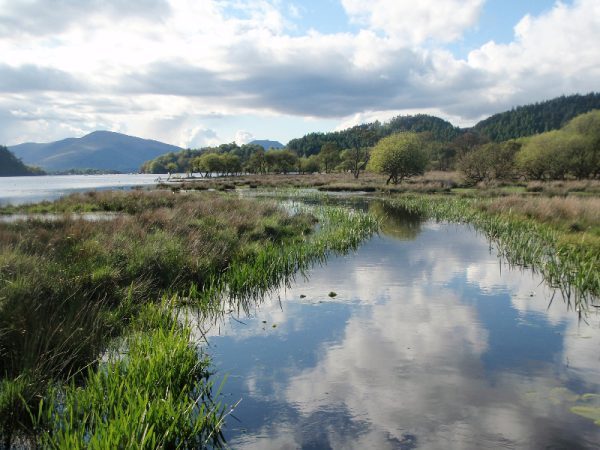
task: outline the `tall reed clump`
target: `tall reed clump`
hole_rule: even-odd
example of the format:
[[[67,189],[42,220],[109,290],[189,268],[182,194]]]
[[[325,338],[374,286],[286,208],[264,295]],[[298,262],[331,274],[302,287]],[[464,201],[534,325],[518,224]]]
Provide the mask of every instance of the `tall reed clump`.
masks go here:
[[[438,220],[470,223],[483,232],[496,243],[500,255],[506,257],[509,263],[530,267],[540,272],[550,286],[560,289],[565,299],[578,310],[583,312],[600,297],[600,244],[596,238],[588,233],[577,237],[558,227],[527,216],[523,211],[532,207],[512,210],[503,210],[498,202],[507,202],[500,199],[444,198],[429,196],[405,196],[390,201],[394,204]]]
[[[65,386],[52,387],[45,403],[41,401],[38,409],[32,412],[34,426],[37,430],[39,443],[45,448],[137,448],[144,449],[167,448],[194,448],[219,447],[223,442],[221,427],[225,417],[225,408],[212,400],[208,358],[201,355],[191,343],[191,329],[185,324],[181,324],[175,319],[167,303],[160,305],[145,305],[132,325],[130,332],[97,368],[88,368],[83,386],[72,381]]]

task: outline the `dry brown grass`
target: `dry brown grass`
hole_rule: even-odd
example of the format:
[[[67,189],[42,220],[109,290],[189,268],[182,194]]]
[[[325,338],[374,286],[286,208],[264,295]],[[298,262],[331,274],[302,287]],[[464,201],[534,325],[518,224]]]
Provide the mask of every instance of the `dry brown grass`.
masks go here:
[[[561,197],[536,197],[512,195],[493,199],[486,207],[491,212],[518,214],[544,222],[568,226],[575,231],[580,228],[600,227],[600,197],[579,197],[575,196]]]
[[[386,185],[386,176],[367,172],[361,173],[357,180],[351,173],[309,174],[290,174],[244,175],[240,176],[206,179],[197,179],[160,185],[166,189],[185,189],[203,190],[210,189],[221,190],[241,188],[316,188],[321,190],[344,191],[421,192],[442,192],[460,185],[463,181],[457,172],[430,171],[422,176],[409,179],[398,185]]]
[[[572,193],[577,193],[600,194],[600,180],[567,180],[563,181],[532,181],[527,183],[526,189],[530,192],[538,192],[549,195],[566,195]]]

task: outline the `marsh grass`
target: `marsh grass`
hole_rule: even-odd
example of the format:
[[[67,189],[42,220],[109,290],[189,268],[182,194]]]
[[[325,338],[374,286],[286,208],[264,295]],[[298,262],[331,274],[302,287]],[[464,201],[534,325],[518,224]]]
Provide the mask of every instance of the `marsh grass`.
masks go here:
[[[203,400],[188,410],[176,409],[191,402],[179,392],[199,392],[199,386],[168,384],[171,397],[160,394],[160,402],[176,419],[176,429],[163,429],[156,421],[168,418],[159,414],[159,406],[140,417],[143,401],[152,402],[150,396],[134,403],[133,392],[143,392],[142,367],[153,363],[152,356],[139,350],[150,339],[147,349],[176,347],[189,338],[187,327],[174,329],[161,318],[155,328],[135,329],[141,314],[164,294],[188,303],[208,318],[223,312],[223,299],[234,299],[241,309],[280,283],[289,282],[297,271],[303,272],[310,264],[323,261],[330,251],[344,251],[355,246],[376,229],[377,224],[363,215],[333,209],[311,212],[304,210],[289,214],[272,201],[242,199],[215,193],[175,194],[168,192],[140,192],[76,194],[54,203],[22,206],[19,211],[63,215],[50,221],[39,219],[0,224],[0,366],[2,378],[0,397],[0,433],[6,445],[16,435],[43,436],[47,445],[62,447],[92,446],[96,435],[118,447],[148,440],[148,446],[191,446],[190,441],[178,441],[172,434],[182,436],[198,434],[198,424],[190,419],[190,414],[213,425],[221,425]],[[126,338],[129,357],[102,363],[98,357],[113,343]],[[88,211],[121,212],[110,221],[89,222],[71,214]],[[117,406],[130,402],[133,409],[111,416]],[[200,374],[189,368],[190,361],[181,365],[192,379]],[[103,409],[114,390],[116,396],[108,411]],[[126,380],[127,390],[119,391],[118,380]],[[182,362],[191,357],[180,347]],[[317,233],[313,233],[316,220],[320,222]],[[137,420],[149,426],[137,428]]]
[[[577,203],[585,200],[555,204],[552,200],[504,199],[442,198],[431,196],[404,196],[391,200],[393,204],[438,220],[452,221],[472,224],[496,244],[500,255],[506,257],[509,263],[532,268],[540,272],[549,285],[560,290],[568,304],[581,313],[585,313],[600,296],[600,240],[591,233],[565,231],[564,225],[577,216],[577,208],[593,206],[595,210],[586,216],[595,227],[598,203]],[[557,218],[559,226],[544,213],[560,206],[564,208],[563,219]],[[548,224],[540,221],[546,216]],[[561,215],[555,214],[553,218]]]
[[[359,191],[372,192],[445,192],[454,187],[465,183],[456,172],[431,171],[422,176],[407,180],[404,184],[394,187],[386,186],[386,177],[372,173],[362,173],[357,180],[351,173],[264,175],[243,175],[239,176],[205,179],[194,179],[177,183],[161,184],[160,188],[174,191],[191,190],[224,190],[265,188],[273,189],[308,188],[318,189],[324,191],[342,191],[355,192]]]
[[[84,386],[72,381],[65,386],[52,387],[45,403],[41,402],[36,411],[31,411],[33,426],[38,432],[40,444],[45,448],[67,448],[71,449],[90,448],[204,448],[208,446],[218,447],[224,442],[220,431],[226,412],[224,405],[212,401],[209,362],[191,343],[191,331],[189,326],[173,319],[172,309],[163,305],[145,305],[132,325],[129,334],[113,352],[96,369],[88,368]]]

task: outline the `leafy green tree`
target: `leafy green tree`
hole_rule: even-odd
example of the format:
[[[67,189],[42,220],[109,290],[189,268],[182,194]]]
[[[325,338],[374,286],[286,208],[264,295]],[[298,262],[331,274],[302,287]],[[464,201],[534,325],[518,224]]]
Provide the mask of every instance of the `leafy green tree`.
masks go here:
[[[573,139],[571,153],[570,170],[572,174],[578,178],[597,177],[600,175],[600,110],[596,110],[580,115],[570,121],[563,129],[564,132],[572,135]]]
[[[371,157],[367,167],[375,172],[387,175],[388,177],[386,184],[392,183],[396,184],[409,177],[423,174],[426,168],[428,161],[427,154],[424,148],[424,144],[421,138],[417,133],[411,132],[402,132],[387,137],[380,140],[375,146],[371,152]]]
[[[319,172],[320,168],[320,163],[319,159],[317,155],[312,155],[308,157],[303,157],[298,159],[298,171],[301,173],[315,173]]]
[[[198,159],[197,166],[200,172],[204,172],[204,177],[211,177],[213,173],[221,173],[223,170],[223,166],[222,161],[219,155],[215,153],[205,153]]]
[[[265,153],[266,164],[271,172],[275,172],[287,174],[287,173],[292,172],[297,165],[297,160],[298,158],[296,154],[288,150],[271,150]]]
[[[546,179],[563,179],[568,172],[570,155],[570,147],[572,144],[568,135],[558,130],[548,132],[532,136],[524,141],[523,147],[516,157],[517,166],[527,178],[539,180]]]
[[[234,154],[226,153],[219,156],[222,162],[223,172],[227,175],[234,175],[241,172],[241,162],[240,157]]]
[[[358,179],[361,171],[365,169],[367,165],[369,158],[369,147],[355,147],[353,148],[344,150],[341,154],[341,159],[343,164],[343,168],[352,172],[354,176],[354,178]]]
[[[489,181],[493,179],[510,179],[514,177],[516,171],[515,156],[522,145],[513,141],[503,143],[488,143],[480,146],[462,155],[458,162],[458,168],[464,175],[467,181],[471,184],[483,181]]]
[[[337,144],[328,142],[323,145],[319,154],[320,160],[325,172],[326,173],[330,173],[333,169],[340,161],[340,150]]]
[[[246,163],[246,168],[249,172],[262,174],[266,173],[267,169],[267,164],[265,156],[265,152],[263,148],[259,146],[260,148],[255,151],[249,158],[247,165]]]

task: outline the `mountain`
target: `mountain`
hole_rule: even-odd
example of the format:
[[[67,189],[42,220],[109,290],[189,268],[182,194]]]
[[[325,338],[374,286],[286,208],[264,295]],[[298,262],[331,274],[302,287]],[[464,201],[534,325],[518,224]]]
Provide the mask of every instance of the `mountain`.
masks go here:
[[[63,171],[71,169],[83,169],[116,170],[123,172],[136,172],[143,162],[169,152],[176,152],[182,150],[178,147],[159,142],[107,131],[96,131],[80,138],[69,138],[59,141],[44,144],[36,143],[26,143],[9,147],[12,152],[26,163],[39,166],[48,171]]]
[[[276,149],[280,149],[285,147],[283,144],[277,141],[265,140],[254,140],[250,142],[248,143],[250,144],[263,146],[262,147],[266,150],[273,148]]]
[[[11,152],[5,146],[0,146],[0,176],[16,176],[39,175],[44,174],[40,169],[28,167],[24,164]]]
[[[594,109],[600,109],[600,93],[591,93],[586,95],[579,95],[563,96],[543,102],[518,107],[511,110],[494,115],[476,124],[471,130],[486,136],[492,140],[498,142],[520,137],[528,136],[560,128],[576,116]]]

